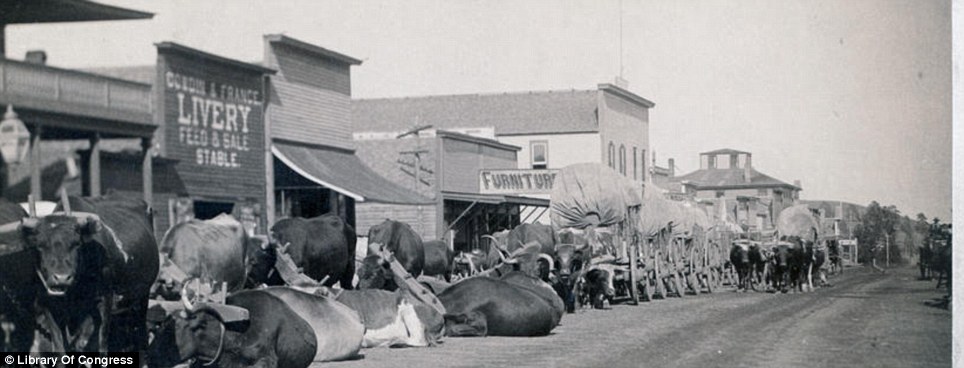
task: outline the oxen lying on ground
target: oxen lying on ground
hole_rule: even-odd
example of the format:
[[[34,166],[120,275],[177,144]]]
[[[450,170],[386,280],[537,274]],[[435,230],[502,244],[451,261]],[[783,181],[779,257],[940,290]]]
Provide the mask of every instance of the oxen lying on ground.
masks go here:
[[[366,327],[362,322],[357,312],[345,305],[330,298],[300,291],[293,288],[281,287],[269,287],[262,290],[271,294],[281,299],[298,315],[305,319],[314,331],[317,345],[314,362],[344,360],[357,356],[359,350],[362,346],[363,338],[366,334]]]
[[[283,285],[284,281],[275,272],[271,278],[270,271],[274,264],[273,260],[261,259],[274,257],[273,252],[280,251],[287,253],[297,267],[301,268],[305,275],[315,280],[327,280],[324,285],[331,286],[337,283],[344,289],[353,289],[352,283],[355,272],[355,252],[357,237],[353,228],[340,217],[333,214],[326,214],[311,219],[295,218],[288,218],[280,220],[271,227],[273,241],[280,249],[273,247],[260,251],[254,263],[262,266],[254,266],[259,270],[252,270],[250,277],[255,284],[265,283],[269,285]]]
[[[405,289],[400,289],[392,291],[368,289],[364,290],[344,290],[337,295],[336,300],[359,313],[366,328],[363,347],[367,348],[383,346],[402,347],[422,347],[436,345],[441,337],[444,326],[443,318],[437,311],[421,302]]]
[[[229,291],[237,291],[243,287],[246,279],[247,258],[258,248],[248,238],[241,223],[230,215],[222,214],[210,220],[189,220],[175,225],[166,232],[161,242],[161,253],[166,255],[179,270],[173,272],[183,272],[184,276],[212,280],[217,283],[226,282]],[[171,288],[163,294],[180,292],[178,276],[171,275],[170,265],[167,265],[161,269],[160,281]],[[170,299],[177,295],[164,295]]]
[[[203,365],[216,365],[220,367],[237,367],[292,368],[307,367],[318,353],[316,335],[311,325],[291,309],[285,302],[264,290],[246,290],[228,296],[226,301],[228,305],[245,308],[250,316],[247,321],[226,323],[215,309],[202,307],[192,311],[186,310],[168,315],[163,321],[154,328],[154,337],[151,343],[148,358],[149,365],[153,367],[172,367],[192,359]]]
[[[546,336],[557,326],[562,314],[559,304],[550,300],[548,290],[535,291],[533,287],[521,286],[519,282],[514,282],[486,277],[472,277],[454,285],[438,296],[446,309],[445,322],[447,336]],[[533,282],[540,281],[532,278]]]

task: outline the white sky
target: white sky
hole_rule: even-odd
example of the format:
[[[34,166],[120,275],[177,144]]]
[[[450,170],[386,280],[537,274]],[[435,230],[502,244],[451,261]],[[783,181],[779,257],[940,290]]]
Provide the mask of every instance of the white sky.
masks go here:
[[[752,152],[754,167],[783,181],[802,180],[804,199],[833,199],[865,204],[872,200],[894,205],[912,217],[919,212],[949,220],[951,209],[951,9],[949,1],[792,0],[706,1],[623,1],[623,75],[632,91],[656,103],[651,113],[651,144],[662,167],[673,156],[683,174],[698,168],[698,152],[728,147]],[[156,13],[153,20],[12,26],[7,27],[7,57],[19,59],[30,49],[46,49],[49,64],[66,67],[112,66],[153,64],[156,56],[153,42],[172,41],[248,62],[262,59],[262,34],[282,33],[365,60],[353,73],[353,95],[359,98],[562,89],[590,89],[620,73],[620,4],[619,0],[553,1],[468,0],[450,1],[170,1],[98,0],[102,2]]]

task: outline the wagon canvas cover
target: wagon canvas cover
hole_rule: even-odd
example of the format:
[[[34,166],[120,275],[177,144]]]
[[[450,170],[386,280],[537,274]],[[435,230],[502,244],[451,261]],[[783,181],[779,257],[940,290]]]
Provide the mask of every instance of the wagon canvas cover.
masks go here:
[[[803,238],[812,238],[813,234],[811,229],[817,229],[818,233],[821,227],[817,220],[812,214],[810,208],[806,205],[796,205],[782,210],[777,219],[777,230],[781,236],[797,236]]]
[[[630,195],[630,186],[625,179],[610,168],[599,164],[585,163],[572,165],[562,168],[554,180],[550,206],[552,224],[557,228],[585,228],[591,226],[610,226],[624,221],[627,208],[642,200],[637,196]]]
[[[710,226],[710,222],[705,212],[694,204],[681,202],[658,198],[647,198],[643,200],[638,223],[638,229],[644,234],[652,235],[671,225],[674,236],[689,236],[694,228],[699,227],[705,230]]]

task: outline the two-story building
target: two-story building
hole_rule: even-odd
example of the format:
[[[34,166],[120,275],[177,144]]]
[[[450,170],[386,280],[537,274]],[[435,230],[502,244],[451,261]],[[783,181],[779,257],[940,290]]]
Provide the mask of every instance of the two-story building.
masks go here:
[[[267,113],[270,147],[266,163],[273,178],[268,181],[269,208],[267,212],[271,220],[283,217],[312,217],[331,212],[339,214],[362,235],[366,235],[370,222],[365,208],[392,205],[419,208],[433,206],[433,200],[380,175],[359,158],[352,138],[351,113],[351,67],[362,63],[358,59],[283,35],[265,35],[263,65],[278,71],[269,78]],[[389,215],[378,214],[380,220]]]
[[[679,176],[670,176],[662,180],[666,196],[673,197],[683,196],[696,199],[706,207],[706,212],[716,218],[726,215],[728,220],[743,225],[750,230],[767,230],[772,228],[776,217],[783,209],[795,204],[802,189],[798,182],[789,184],[758,171],[752,164],[752,153],[727,148],[700,153],[701,169]]]
[[[496,193],[547,199],[551,190],[551,179],[547,188],[538,186],[531,178],[551,177],[560,168],[577,163],[592,162],[607,165],[636,183],[641,190],[648,179],[646,163],[649,144],[649,110],[655,104],[621,87],[611,84],[599,84],[596,89],[534,92],[456,95],[354,100],[352,107],[356,138],[381,135],[398,135],[416,126],[430,126],[440,131],[454,132],[497,141],[503,144],[518,147],[515,172],[498,172],[508,178],[517,178],[516,185],[496,189]],[[530,222],[548,222],[548,216],[540,206],[523,209],[522,218]],[[477,179],[480,191],[492,193],[494,188],[484,188],[484,176],[492,172],[465,173]]]

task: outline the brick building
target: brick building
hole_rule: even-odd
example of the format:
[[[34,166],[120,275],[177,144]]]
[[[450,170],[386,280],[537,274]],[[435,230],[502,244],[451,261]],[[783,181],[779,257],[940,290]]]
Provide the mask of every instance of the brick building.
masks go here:
[[[776,217],[782,210],[795,204],[802,189],[798,182],[791,184],[776,179],[757,170],[752,164],[752,153],[730,149],[720,149],[701,153],[701,169],[679,176],[675,176],[672,159],[669,164],[671,168],[666,170],[667,177],[658,180],[665,191],[664,195],[670,197],[687,197],[696,199],[705,206],[708,213],[717,218],[725,215],[729,220],[745,226],[751,230],[768,230],[772,228]]]

